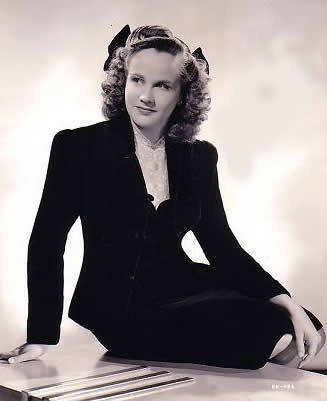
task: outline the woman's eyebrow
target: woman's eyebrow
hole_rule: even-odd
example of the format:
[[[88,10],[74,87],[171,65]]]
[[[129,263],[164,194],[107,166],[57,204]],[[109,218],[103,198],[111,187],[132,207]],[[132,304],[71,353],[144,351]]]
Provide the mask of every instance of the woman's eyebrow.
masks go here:
[[[131,72],[130,75],[141,77],[143,78],[143,75],[135,72]]]
[[[172,81],[163,79],[161,80],[155,81],[156,85],[158,83],[163,83],[171,85],[175,85],[174,84]],[[133,71],[130,75],[138,77],[144,79],[144,76],[142,74],[134,72]]]
[[[155,82],[156,86],[158,84],[164,83],[163,84],[167,85],[172,88],[175,88],[176,87],[178,83],[178,79],[174,80],[176,81],[164,80],[159,80]]]
[[[156,82],[161,83],[165,83],[171,85],[173,85],[173,82],[169,80],[160,80]]]

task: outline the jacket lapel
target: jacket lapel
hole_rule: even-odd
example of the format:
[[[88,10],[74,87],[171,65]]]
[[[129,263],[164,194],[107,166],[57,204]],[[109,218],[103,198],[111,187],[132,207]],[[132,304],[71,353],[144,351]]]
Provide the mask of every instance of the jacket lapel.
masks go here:
[[[122,117],[113,121],[113,132],[111,136],[113,141],[110,145],[115,151],[119,168],[117,172],[118,176],[121,180],[121,190],[125,193],[127,191],[129,198],[145,199],[148,195],[143,175],[140,164],[135,153],[134,132],[128,115],[127,114]],[[167,137],[165,142],[165,146],[167,158],[167,164],[170,199],[174,200],[179,191],[179,187],[185,166],[185,157],[182,144],[174,142],[171,138]]]
[[[120,194],[124,196],[132,206],[133,202],[144,201],[147,195],[146,185],[144,179],[141,168],[135,153],[134,132],[128,116],[113,121],[111,139],[111,146],[113,155],[115,162],[115,181],[119,188]]]
[[[107,173],[108,188],[105,189],[105,215],[116,221],[114,225],[118,231],[130,226],[132,231],[138,227],[143,227],[145,217],[147,213],[146,200],[148,196],[146,186],[140,164],[135,153],[134,132],[128,115],[111,121],[107,125],[106,141],[104,152],[106,156],[105,168],[111,173]],[[192,184],[192,174],[191,145],[183,143],[178,143],[167,136],[165,143],[170,197],[170,205],[173,215],[174,224],[178,232],[191,223],[198,212]],[[104,230],[110,231],[110,225]]]
[[[184,169],[186,167],[185,162],[185,158],[183,152],[182,145],[172,141],[170,137],[167,137],[165,143],[166,152],[167,158],[167,164],[169,187],[170,197],[174,202],[178,198],[180,190],[181,179],[183,175]]]

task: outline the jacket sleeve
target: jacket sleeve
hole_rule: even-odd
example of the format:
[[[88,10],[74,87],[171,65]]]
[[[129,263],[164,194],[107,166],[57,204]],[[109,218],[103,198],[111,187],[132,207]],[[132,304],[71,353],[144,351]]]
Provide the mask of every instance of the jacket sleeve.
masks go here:
[[[202,193],[202,215],[198,224],[194,227],[193,231],[211,265],[217,270],[215,272],[218,283],[229,288],[233,288],[245,295],[257,298],[268,299],[272,297],[283,293],[289,295],[291,294],[276,280],[267,272],[241,247],[230,228],[226,216],[219,188],[217,168],[216,166],[218,158],[217,150],[212,144],[206,143],[207,147],[206,156],[210,170],[203,179],[205,183]]]
[[[75,135],[68,130],[64,130],[57,133],[54,137],[51,148],[46,178],[41,199],[30,238],[28,245],[27,266],[28,301],[27,338],[27,343],[52,344],[58,344],[60,336],[60,327],[63,309],[63,271],[64,263],[63,256],[68,232],[79,215],[77,183],[76,175],[77,169],[75,157],[76,151],[73,145],[73,139]]]

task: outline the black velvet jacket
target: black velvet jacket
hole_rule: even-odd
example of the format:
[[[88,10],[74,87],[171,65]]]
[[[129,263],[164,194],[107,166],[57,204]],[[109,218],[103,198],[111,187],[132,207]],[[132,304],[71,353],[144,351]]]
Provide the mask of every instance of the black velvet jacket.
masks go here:
[[[90,126],[57,132],[53,140],[47,173],[42,196],[28,246],[28,293],[29,297],[27,331],[27,343],[57,344],[59,340],[63,306],[63,256],[68,232],[77,218],[81,219],[84,243],[84,256],[80,274],[69,309],[69,317],[81,325],[93,331],[99,329],[101,324],[109,324],[127,315],[134,282],[137,277],[137,266],[144,242],[148,240],[145,230],[149,208],[153,208],[135,152],[133,130],[128,115],[109,121],[101,122]],[[186,231],[193,231],[222,286],[233,288],[248,296],[264,299],[288,292],[279,282],[275,280],[250,256],[239,245],[228,225],[219,190],[216,164],[218,156],[215,147],[206,141],[196,141],[192,144],[175,142],[167,137],[166,147],[170,197],[172,204],[173,235],[178,247]]]

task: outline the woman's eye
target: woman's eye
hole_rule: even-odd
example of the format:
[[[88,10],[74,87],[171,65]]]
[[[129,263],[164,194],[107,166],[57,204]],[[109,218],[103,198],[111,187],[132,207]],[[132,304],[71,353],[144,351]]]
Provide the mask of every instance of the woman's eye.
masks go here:
[[[139,82],[140,80],[140,78],[138,77],[133,77],[130,79],[134,82]]]
[[[166,84],[164,83],[159,83],[158,86],[168,90],[169,89],[171,88]]]

